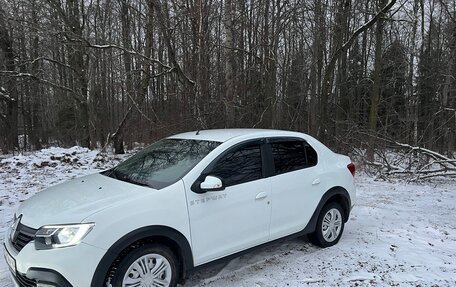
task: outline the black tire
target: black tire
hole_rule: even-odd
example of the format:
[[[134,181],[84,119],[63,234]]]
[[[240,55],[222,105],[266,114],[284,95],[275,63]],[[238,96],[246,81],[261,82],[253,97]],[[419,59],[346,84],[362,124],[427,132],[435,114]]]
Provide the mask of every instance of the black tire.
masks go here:
[[[343,234],[345,221],[344,219],[345,217],[344,211],[340,204],[334,202],[330,202],[323,207],[320,213],[317,221],[316,230],[308,236],[311,242],[316,245],[323,248],[329,247],[337,244]],[[339,212],[334,212],[336,218],[340,215],[340,229],[337,229],[338,233],[336,232],[337,236],[330,236],[327,240],[327,236],[325,239],[323,228],[323,220],[330,210],[336,210]],[[329,232],[332,234],[334,232]]]
[[[164,245],[152,243],[149,244],[146,244],[136,248],[132,248],[130,252],[125,255],[120,261],[115,269],[114,273],[110,281],[112,287],[123,287],[123,281],[133,263],[144,256],[150,256],[155,257],[160,256],[164,258],[168,261],[170,268],[167,268],[171,270],[171,274],[167,273],[166,269],[162,273],[158,273],[159,277],[163,277],[162,276],[170,278],[168,287],[173,287],[177,286],[178,278],[178,262],[175,255],[171,250],[171,249]],[[157,264],[156,259],[149,258],[149,264]],[[134,272],[129,274],[132,275],[139,272]],[[148,267],[152,269],[152,265]],[[166,265],[166,261],[161,261],[164,262]]]

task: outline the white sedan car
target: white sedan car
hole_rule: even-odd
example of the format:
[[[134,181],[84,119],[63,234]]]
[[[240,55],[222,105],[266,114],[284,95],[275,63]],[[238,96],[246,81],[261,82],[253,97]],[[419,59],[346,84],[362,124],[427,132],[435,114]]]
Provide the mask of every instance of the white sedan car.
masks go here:
[[[92,287],[175,286],[197,267],[234,256],[258,246],[283,237],[308,234],[311,241],[324,248],[338,243],[355,201],[354,173],[355,167],[347,156],[334,153],[317,140],[305,134],[280,130],[227,129],[183,133],[163,139],[146,148],[111,170],[71,180],[46,189],[21,204],[5,241],[4,254],[17,286],[60,287]]]

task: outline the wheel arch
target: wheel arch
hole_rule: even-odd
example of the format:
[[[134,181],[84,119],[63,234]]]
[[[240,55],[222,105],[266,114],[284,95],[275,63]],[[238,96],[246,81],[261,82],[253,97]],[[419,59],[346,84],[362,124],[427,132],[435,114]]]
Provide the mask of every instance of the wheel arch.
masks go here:
[[[350,195],[346,189],[340,186],[335,186],[325,192],[315,210],[309,222],[305,228],[303,233],[308,234],[314,232],[316,228],[317,222],[319,216],[321,211],[326,204],[333,202],[339,203],[342,207],[344,212],[344,221],[347,222],[349,218],[351,203]]]
[[[167,245],[175,254],[179,260],[180,279],[185,278],[187,271],[192,269],[194,266],[193,257],[190,245],[188,241],[184,235],[178,231],[172,228],[164,226],[148,226],[133,231],[125,235],[113,244],[107,251],[99,263],[92,278],[91,287],[96,287],[103,286],[105,280],[112,266],[118,259],[122,258],[123,254],[128,252],[129,248],[152,242]]]

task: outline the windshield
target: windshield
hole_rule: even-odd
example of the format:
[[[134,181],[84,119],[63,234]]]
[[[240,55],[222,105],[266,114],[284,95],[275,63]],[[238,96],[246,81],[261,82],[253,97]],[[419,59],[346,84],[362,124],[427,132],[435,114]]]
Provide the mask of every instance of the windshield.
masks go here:
[[[120,164],[116,167],[104,173],[106,175],[121,180],[140,185],[160,189],[170,185],[178,181],[209,153],[219,145],[219,142],[181,139],[164,139],[149,146]]]

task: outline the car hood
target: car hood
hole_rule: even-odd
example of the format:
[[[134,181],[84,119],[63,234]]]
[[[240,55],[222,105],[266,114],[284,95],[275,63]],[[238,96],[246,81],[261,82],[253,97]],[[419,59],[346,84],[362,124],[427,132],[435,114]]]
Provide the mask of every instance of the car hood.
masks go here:
[[[22,215],[21,223],[32,228],[38,228],[44,225],[77,223],[81,222],[87,217],[112,206],[117,205],[148,195],[152,190],[151,188],[139,186],[118,180],[99,174],[94,174],[78,178],[50,187],[36,194],[27,200],[23,202],[18,210],[17,215]]]

